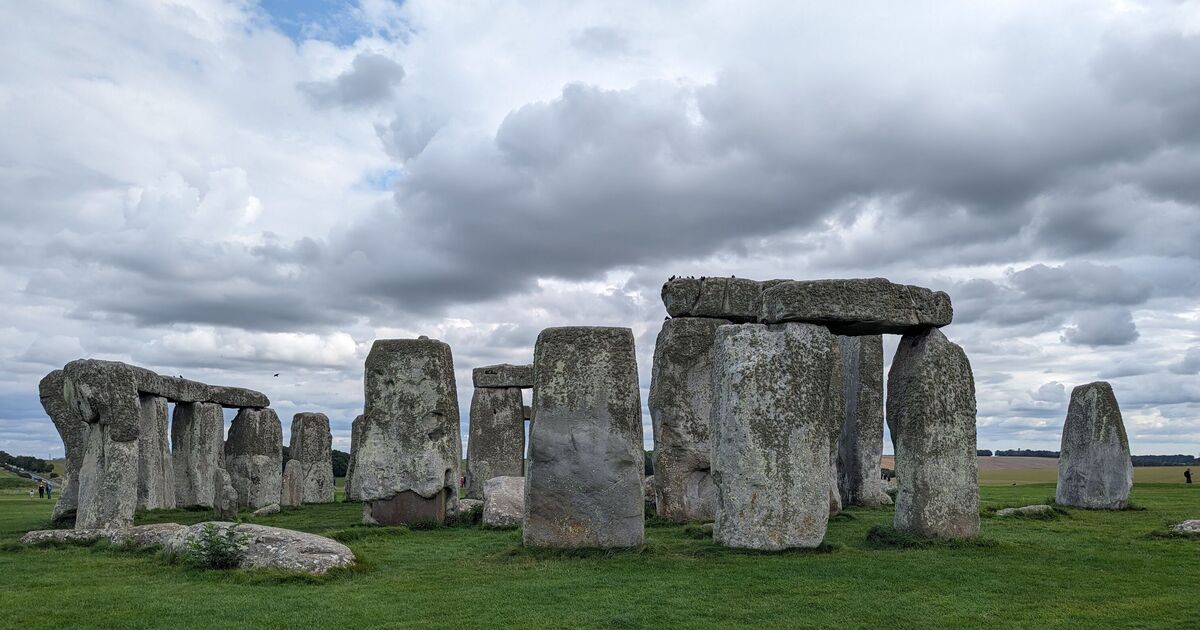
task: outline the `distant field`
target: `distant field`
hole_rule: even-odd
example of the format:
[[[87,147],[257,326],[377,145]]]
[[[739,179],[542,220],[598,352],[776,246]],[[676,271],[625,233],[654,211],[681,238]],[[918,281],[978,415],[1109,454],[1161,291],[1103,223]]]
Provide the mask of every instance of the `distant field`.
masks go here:
[[[1057,458],[1021,457],[978,457],[980,485],[1003,485],[1037,483],[1055,483],[1057,479]],[[1166,466],[1162,467],[1134,467],[1134,483],[1184,483],[1183,472],[1187,466]],[[882,468],[894,468],[894,456],[884,456],[881,461]],[[1196,480],[1200,483],[1200,468],[1193,470]]]

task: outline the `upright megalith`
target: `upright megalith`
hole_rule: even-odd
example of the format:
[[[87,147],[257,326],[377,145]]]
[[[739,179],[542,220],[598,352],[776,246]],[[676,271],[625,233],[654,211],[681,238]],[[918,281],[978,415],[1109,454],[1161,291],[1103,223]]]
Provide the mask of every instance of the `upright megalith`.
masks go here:
[[[615,548],[640,546],[644,541],[643,475],[644,465],[640,396],[633,334],[629,328],[584,327],[547,328],[539,334],[535,348],[533,410],[535,418],[530,435],[530,462],[526,479],[522,542],[529,547],[573,548]]]
[[[665,321],[656,341],[648,403],[654,434],[654,492],[657,514],[662,518],[678,522],[695,521],[710,521],[714,518],[715,494],[711,473],[710,421],[713,409],[713,347],[718,327],[732,323],[725,319],[690,317],[679,317]]]
[[[896,529],[922,536],[950,538],[973,538],[979,531],[979,505],[976,456],[976,404],[974,383],[970,364],[962,348],[948,340],[938,329],[930,328],[921,332],[905,334],[901,340],[888,375],[886,410],[895,450],[897,490],[894,522]]]
[[[221,467],[214,470],[213,488],[215,517],[219,520],[227,521],[236,520],[239,504],[239,496],[233,485],[230,473]]]
[[[335,500],[335,487],[332,466],[332,437],[329,419],[324,413],[302,412],[294,415],[291,427],[290,457],[300,462],[302,479],[302,503],[329,503]]]
[[[269,408],[242,408],[231,422],[224,448],[225,464],[240,507],[256,510],[280,502],[282,475],[282,424],[276,412]]]
[[[214,481],[215,469],[225,467],[224,444],[224,418],[221,406],[214,403],[201,402],[197,403],[177,403],[174,409],[171,428],[172,456],[174,468],[176,506],[181,507],[194,507],[213,508],[215,500]]]
[[[831,344],[830,369],[826,406],[827,419],[826,426],[829,431],[829,486],[829,516],[833,517],[841,513],[843,506],[839,486],[838,453],[841,427],[846,411],[846,401],[844,395],[846,376],[841,344],[837,335],[834,335]]]
[[[139,452],[137,494],[137,510],[170,509],[175,507],[175,492],[174,473],[168,436],[168,411],[166,398],[149,394],[141,394],[139,398]]]
[[[884,432],[883,384],[883,348],[881,335],[839,337],[844,377],[842,396],[844,403],[844,416],[839,422],[839,430],[837,467],[839,492],[844,505],[875,506],[891,503],[891,499],[883,492],[880,469]]]
[[[356,454],[355,483],[364,502],[364,522],[390,524],[430,521],[443,522],[447,513],[456,510],[461,453],[458,401],[451,348],[443,342],[422,337],[418,339],[375,340],[366,360],[364,378],[365,405],[361,441]]]
[[[831,427],[828,397],[834,366],[834,337],[825,327],[806,324],[764,325],[752,324],[718,327],[714,344],[714,407],[712,419],[712,471],[717,493],[713,540],[725,546],[766,550],[817,546],[823,540],[828,521],[831,497],[830,452]]]
[[[466,498],[484,499],[484,482],[495,477],[521,477],[524,473],[525,438],[523,405],[521,389],[514,387],[485,387],[475,386],[471,403],[467,457]]]
[[[289,507],[300,506],[303,502],[303,493],[304,483],[303,470],[300,462],[295,459],[289,459],[283,470],[279,502],[280,506]]]
[[[350,502],[354,502],[361,501],[361,493],[358,486],[355,482],[356,459],[361,441],[362,429],[364,421],[364,416],[359,414],[352,422],[350,455],[346,474],[344,482],[344,491],[345,501]]]
[[[65,470],[64,479],[59,490],[59,495],[52,517],[55,522],[69,523],[74,521],[78,504],[79,473],[87,440],[88,424],[83,421],[78,409],[68,403],[64,395],[64,370],[54,370],[45,376],[39,383],[39,395],[42,406],[54,425],[64,445]]]
[[[1129,444],[1121,413],[1110,383],[1099,381],[1078,386],[1073,389],[1062,434],[1056,495],[1056,502],[1060,504],[1095,509],[1122,509],[1127,506],[1133,478]]]

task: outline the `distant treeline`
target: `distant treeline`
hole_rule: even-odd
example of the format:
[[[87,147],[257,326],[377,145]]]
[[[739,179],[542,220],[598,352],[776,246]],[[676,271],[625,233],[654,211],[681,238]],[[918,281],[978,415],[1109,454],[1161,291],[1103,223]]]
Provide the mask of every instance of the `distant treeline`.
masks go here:
[[[1059,451],[1018,449],[1012,449],[1008,450],[998,450],[994,451],[994,456],[1007,457],[1036,457],[1055,458],[1059,457]]]
[[[1178,455],[1135,455],[1131,456],[1133,466],[1171,466],[1200,465],[1200,458],[1188,455],[1176,454]]]
[[[0,464],[6,464],[18,467],[36,473],[48,473],[53,471],[53,465],[49,462],[42,459],[30,456],[14,456],[0,450]]]

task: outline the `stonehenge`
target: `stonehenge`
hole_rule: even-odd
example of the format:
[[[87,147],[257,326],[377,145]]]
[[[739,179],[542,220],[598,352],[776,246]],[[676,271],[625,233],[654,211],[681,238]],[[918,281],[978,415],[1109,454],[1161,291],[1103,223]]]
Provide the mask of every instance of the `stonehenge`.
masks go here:
[[[483,499],[485,494],[484,483],[496,476],[524,476],[525,432],[525,417],[521,389],[532,387],[532,366],[518,366],[503,364],[473,369],[474,389],[471,402],[467,453],[466,498]]]
[[[361,440],[362,428],[364,416],[359,413],[352,422],[351,437],[351,447],[346,476],[344,480],[344,488],[345,500],[348,502],[356,502],[361,500],[360,492],[354,480],[354,474],[356,465],[355,461],[358,450],[358,446]]]
[[[1129,444],[1121,413],[1110,383],[1099,381],[1078,386],[1073,389],[1062,433],[1055,500],[1058,504],[1095,509],[1122,509],[1127,506],[1133,478]]]
[[[334,503],[336,493],[332,465],[332,437],[329,419],[324,413],[302,412],[294,415],[291,426],[290,459],[299,462],[301,480],[301,503]]]
[[[54,370],[45,376],[39,383],[39,396],[42,407],[50,418],[64,445],[65,475],[53,513],[52,520],[56,522],[74,522],[78,501],[79,474],[87,438],[88,424],[83,421],[78,409],[68,403],[64,395],[64,370]]]
[[[282,473],[282,424],[275,411],[268,408],[259,409],[245,408],[239,410],[230,425],[224,448],[225,465],[236,493],[239,507],[256,510],[279,502],[281,495]]]
[[[513,476],[502,476],[489,479],[484,483],[485,493],[482,517],[483,524],[488,527],[501,528],[515,528],[521,525],[524,508],[524,478]]]
[[[281,482],[281,488],[279,500],[279,505],[283,507],[293,507],[302,505],[304,480],[300,461],[290,458],[284,467]]]
[[[137,510],[169,509],[175,507],[175,490],[174,473],[168,437],[169,428],[167,399],[153,394],[139,394],[139,449],[137,495]]]
[[[360,442],[356,449],[354,482],[364,503],[363,523],[391,524],[444,521],[447,513],[457,509],[461,450],[458,401],[451,348],[443,342],[422,337],[417,339],[391,339],[375,341],[366,359],[364,375],[364,417]]]
[[[892,503],[891,499],[883,491],[879,470],[884,435],[883,376],[883,348],[881,335],[854,336],[840,336],[841,356],[845,380],[843,384],[844,418],[840,424],[837,461],[838,487],[843,505],[874,506]]]
[[[948,294],[920,287],[895,284],[882,278],[865,279],[796,281],[776,283],[762,291],[761,319],[763,323],[804,322],[826,325],[836,335],[904,334],[947,325],[952,321],[953,311]]]
[[[178,507],[214,507],[215,496],[213,480],[216,468],[225,468],[224,439],[224,420],[222,408],[214,403],[177,403],[173,413],[171,438],[173,453],[176,503]]]
[[[533,423],[530,436],[530,460],[526,479],[522,537],[524,546],[559,548],[617,548],[642,546],[644,539],[643,481],[644,465],[640,396],[633,335],[629,328],[591,327],[560,327],[543,329],[536,340],[534,364]]]

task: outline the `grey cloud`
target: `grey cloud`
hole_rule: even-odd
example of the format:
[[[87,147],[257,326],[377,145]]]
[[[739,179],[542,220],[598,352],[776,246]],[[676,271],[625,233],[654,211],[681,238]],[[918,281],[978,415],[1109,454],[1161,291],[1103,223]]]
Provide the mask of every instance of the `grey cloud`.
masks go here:
[[[631,54],[632,48],[629,35],[623,30],[611,27],[593,26],[582,30],[571,37],[571,45],[575,48],[588,54],[602,56]]]
[[[1171,372],[1178,374],[1189,375],[1200,374],[1200,346],[1189,348],[1179,362],[1172,364],[1169,368]]]
[[[356,107],[375,105],[391,100],[405,76],[404,68],[392,59],[378,53],[362,52],[355,57],[350,68],[329,82],[304,82],[297,85],[297,89],[303,93],[315,107],[326,108],[335,106]]]
[[[1107,308],[1090,311],[1084,311],[1077,314],[1073,324],[1064,329],[1063,340],[1069,344],[1093,346],[1112,346],[1129,344],[1138,339],[1139,335],[1128,309],[1118,308]]]

